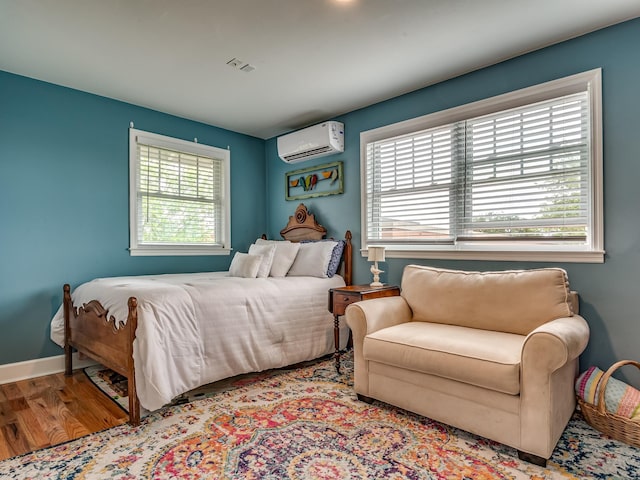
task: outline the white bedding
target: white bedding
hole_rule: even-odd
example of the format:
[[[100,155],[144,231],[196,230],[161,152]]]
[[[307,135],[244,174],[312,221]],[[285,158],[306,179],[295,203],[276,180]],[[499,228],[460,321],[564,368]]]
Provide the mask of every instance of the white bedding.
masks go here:
[[[103,278],[80,285],[72,294],[74,305],[78,306],[96,298],[119,321],[127,321],[127,299],[134,295],[138,301],[138,325],[134,348],[136,385],[141,406],[153,411],[168,403],[176,396],[201,385],[239,374],[284,366],[319,357],[333,351],[333,317],[327,310],[328,289],[345,285],[344,280],[337,275],[332,278],[298,277],[239,278],[229,277],[227,272]],[[59,345],[64,345],[64,317],[61,307],[51,321],[51,339]],[[341,341],[346,345],[347,327],[342,324]]]

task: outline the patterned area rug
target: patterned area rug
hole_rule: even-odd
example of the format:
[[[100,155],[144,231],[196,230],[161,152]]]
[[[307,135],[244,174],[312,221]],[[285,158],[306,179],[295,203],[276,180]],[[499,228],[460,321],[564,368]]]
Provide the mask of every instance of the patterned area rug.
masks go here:
[[[170,406],[149,414],[137,429],[124,425],[68,443],[0,462],[0,478],[23,479],[268,479],[274,480],[295,479],[492,479],[627,479],[640,477],[640,451],[604,436],[589,427],[578,414],[572,419],[546,469],[519,461],[513,449],[383,404],[367,405],[356,400],[350,382],[352,377],[350,359],[346,358],[344,375],[336,374],[332,359],[295,369],[234,379],[210,396],[180,405]]]
[[[280,374],[286,370],[290,370],[318,362],[304,362],[304,363],[286,368],[256,373],[252,373],[241,375],[202,386],[181,395],[173,399],[170,405],[179,405],[199,400],[230,389],[235,388]],[[125,411],[129,409],[126,377],[116,373],[100,364],[84,368],[85,373],[90,380]],[[150,412],[141,406],[141,418],[146,417]]]

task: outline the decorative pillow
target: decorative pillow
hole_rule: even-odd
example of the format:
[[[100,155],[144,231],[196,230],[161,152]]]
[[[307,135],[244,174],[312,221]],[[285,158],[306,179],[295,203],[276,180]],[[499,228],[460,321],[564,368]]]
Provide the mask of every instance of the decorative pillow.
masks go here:
[[[329,277],[327,273],[333,250],[338,242],[334,241],[321,241],[310,243],[301,243],[300,248],[293,264],[288,272],[288,276],[311,276],[323,278]]]
[[[262,255],[262,260],[257,276],[259,278],[264,278],[268,277],[273,263],[276,246],[272,245],[265,244],[263,245],[251,244],[248,251],[250,255]]]
[[[343,240],[336,241],[332,239],[325,239],[321,240],[305,240],[300,243],[327,242],[332,242],[336,244],[331,254],[327,271],[327,277],[331,278],[337,273],[345,246],[346,242]]]
[[[245,253],[237,252],[233,258],[229,270],[229,275],[233,277],[256,278],[257,274],[262,262],[262,255],[250,255]]]
[[[334,276],[337,273],[344,250],[346,241],[342,240],[339,240],[336,245],[333,249],[329,263],[327,272],[327,276],[330,278]]]
[[[289,241],[281,241],[258,239],[256,241],[256,245],[275,245],[275,252],[270,272],[270,276],[275,277],[282,277],[286,276],[295,259],[300,247],[300,243],[293,243]]]

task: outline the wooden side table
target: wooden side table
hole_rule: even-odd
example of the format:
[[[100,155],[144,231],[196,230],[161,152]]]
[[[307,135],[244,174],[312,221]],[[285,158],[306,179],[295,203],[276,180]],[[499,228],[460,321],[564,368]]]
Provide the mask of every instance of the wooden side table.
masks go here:
[[[400,287],[391,285],[385,285],[381,287],[372,287],[368,285],[353,285],[343,287],[333,288],[329,290],[328,301],[328,309],[334,316],[334,334],[335,352],[334,356],[335,360],[336,371],[340,373],[340,347],[339,316],[345,315],[345,310],[348,305],[352,303],[364,300],[400,295]]]

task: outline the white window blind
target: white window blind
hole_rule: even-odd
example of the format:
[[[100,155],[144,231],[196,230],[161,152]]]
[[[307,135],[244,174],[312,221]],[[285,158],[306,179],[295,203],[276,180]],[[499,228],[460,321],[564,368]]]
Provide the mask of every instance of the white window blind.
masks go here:
[[[368,165],[367,170],[368,228],[368,238],[374,242],[383,240],[388,243],[399,242],[452,242],[450,210],[454,190],[452,157],[453,153],[452,126],[445,126],[368,144],[367,151]]]
[[[201,254],[212,253],[211,249],[228,249],[228,232],[229,226],[228,213],[227,151],[189,142],[182,141],[144,132],[138,134],[132,132],[134,158],[132,168],[132,226],[132,250],[160,254]]]
[[[362,134],[363,162],[363,251],[370,245],[386,245],[391,251],[428,250],[441,251],[481,251],[522,250],[601,251],[601,191],[599,143],[599,122],[592,108],[599,107],[599,94],[591,80],[593,71],[548,85],[533,87],[505,100],[500,97],[405,122]]]
[[[459,183],[464,196],[458,204],[460,223],[459,240],[530,240],[556,242],[572,241],[585,243],[589,221],[589,181],[590,159],[589,105],[586,91],[508,111],[469,120],[460,127],[462,138],[457,140],[465,142],[464,167],[459,169]]]

